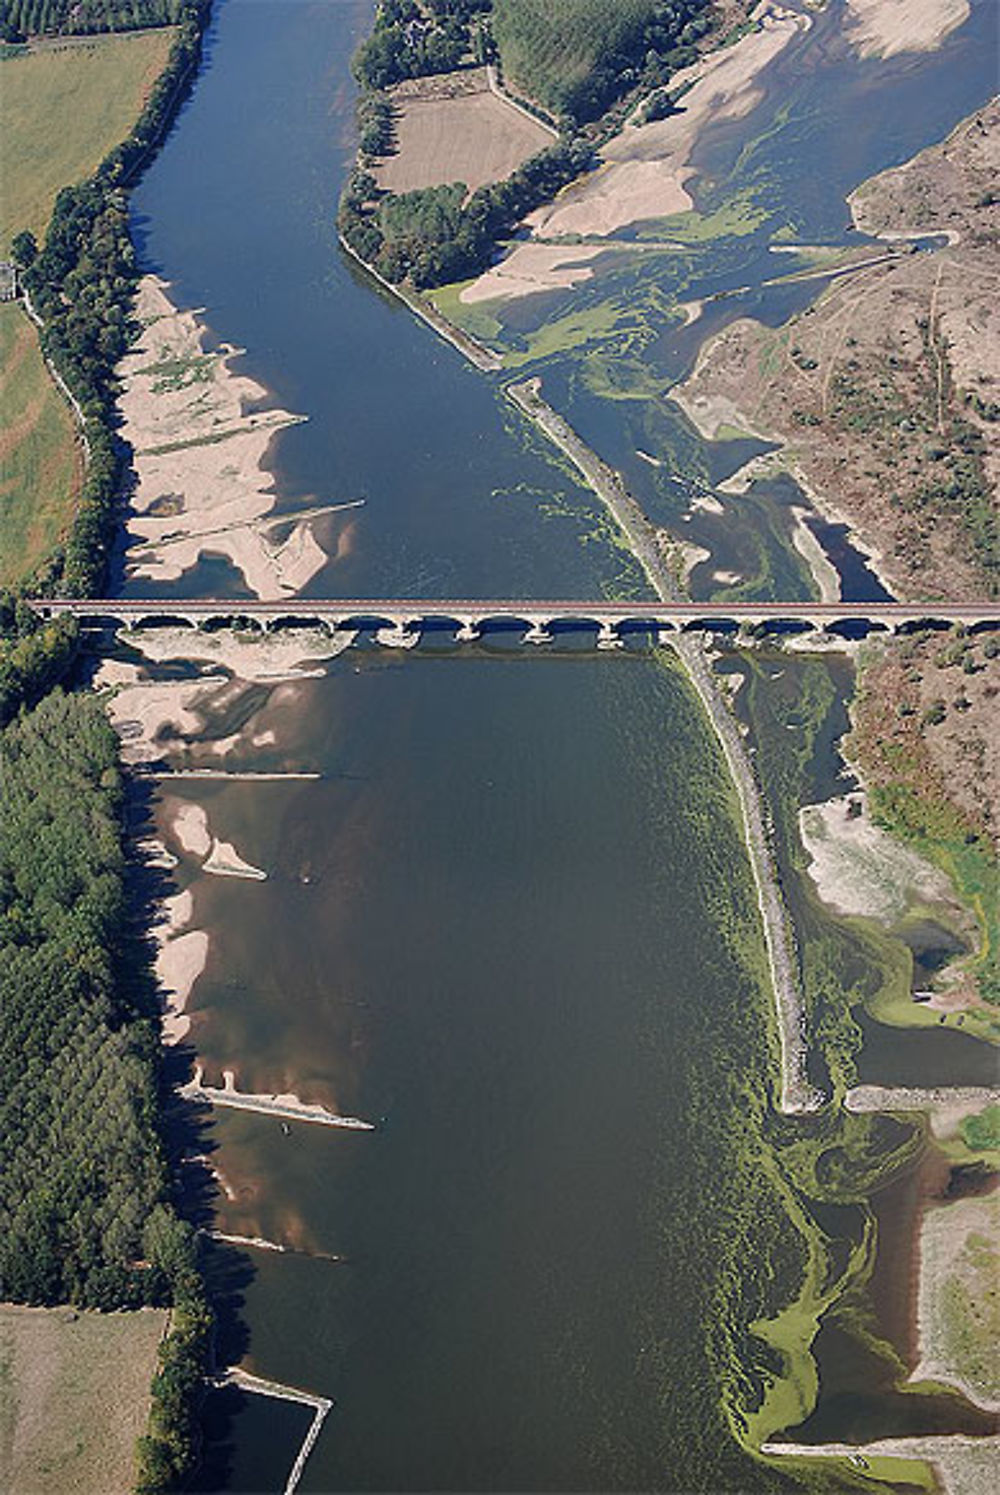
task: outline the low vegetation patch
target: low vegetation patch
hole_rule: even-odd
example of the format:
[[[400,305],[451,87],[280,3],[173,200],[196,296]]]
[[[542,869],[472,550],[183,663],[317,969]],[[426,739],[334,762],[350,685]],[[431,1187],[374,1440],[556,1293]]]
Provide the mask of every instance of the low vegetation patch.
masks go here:
[[[1000,640],[991,635],[972,639],[959,634],[919,636],[892,644],[864,659],[852,712],[853,729],[847,745],[848,757],[857,765],[868,788],[872,817],[891,833],[901,837],[946,871],[964,902],[976,913],[981,933],[981,950],[968,971],[981,999],[1000,1005],[1000,880],[996,852],[997,816],[1000,803],[1000,760],[995,731],[997,700],[1000,695]]]
[[[0,305],[0,534],[0,587],[13,587],[25,582],[63,539],[71,523],[74,498],[82,472],[72,413],[47,372],[40,352],[36,330],[19,305],[8,303]]]
[[[447,92],[421,85],[406,85],[391,95],[392,125],[383,138],[394,148],[389,156],[377,148],[371,154],[382,157],[373,172],[381,190],[397,194],[417,188],[460,182],[471,192],[486,184],[502,181],[532,156],[551,144],[551,134],[541,125],[489,89],[482,69],[462,74],[471,86]]]
[[[14,235],[26,229],[38,237],[44,233],[59,189],[88,178],[106,154],[131,130],[166,63],[176,32],[161,29],[128,36],[96,37],[86,43],[23,53],[0,61],[0,83],[4,104],[4,157],[3,190],[0,200],[0,255],[5,253]]]
[[[128,1495],[135,1487],[135,1447],[148,1415],[157,1348],[167,1326],[168,1311],[148,1309],[110,1314],[8,1306],[0,1306],[0,1457],[5,1489],[18,1492],[59,1491],[61,1495]]]

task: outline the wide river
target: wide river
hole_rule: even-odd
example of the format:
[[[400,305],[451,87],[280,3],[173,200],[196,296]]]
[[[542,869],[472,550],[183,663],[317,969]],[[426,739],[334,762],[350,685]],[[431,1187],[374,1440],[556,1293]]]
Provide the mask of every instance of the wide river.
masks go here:
[[[267,880],[212,877],[182,857],[175,885],[194,894],[193,924],[209,933],[209,959],[189,1004],[192,1042],[212,1084],[231,1069],[241,1090],[293,1092],[378,1124],[355,1133],[218,1109],[200,1144],[225,1181],[214,1201],[216,1230],[284,1245],[285,1250],[211,1248],[225,1307],[219,1348],[258,1375],[335,1401],[301,1477],[302,1490],[658,1490],[720,1492],[858,1488],[847,1472],[820,1482],[749,1459],[730,1432],[722,1393],[738,1385],[751,1408],[783,1362],[745,1332],[800,1291],[808,1240],[764,1175],[760,1112],[775,1078],[760,936],[735,802],[708,726],[677,669],[640,649],[604,656],[568,639],[542,653],[501,646],[350,649],[310,680],[257,689],[215,735],[242,732],[228,767],[311,770],[317,780],[180,782],[157,811],[194,802]],[[133,201],[143,265],[165,277],[179,305],[202,308],[214,336],[249,350],[237,363],[307,422],[281,433],[271,453],[282,508],[363,498],[366,506],[318,533],[333,559],[308,587],[312,596],[584,596],[645,587],[636,565],[615,543],[598,503],[511,410],[499,389],[349,264],[335,241],[335,200],[354,151],[350,55],[372,20],[368,0],[227,0],[216,7],[202,78]],[[310,1414],[292,1404],[220,1394],[209,1401],[204,1490],[281,1489]],[[851,183],[933,140],[983,98],[987,67],[968,49],[951,58],[945,102],[930,110],[911,75],[895,94],[908,112],[885,139],[881,112],[851,158]],[[612,462],[636,437],[619,408],[575,394],[575,415]],[[191,596],[241,591],[238,573],[210,558],[176,587]],[[843,69],[843,119],[871,89],[871,70]],[[809,769],[802,793],[831,792],[826,758]],[[770,572],[802,578],[779,535]],[[737,150],[732,129],[713,159],[719,173]],[[857,1238],[857,1219],[845,1210],[844,1242]],[[953,69],[975,59],[961,87]]]

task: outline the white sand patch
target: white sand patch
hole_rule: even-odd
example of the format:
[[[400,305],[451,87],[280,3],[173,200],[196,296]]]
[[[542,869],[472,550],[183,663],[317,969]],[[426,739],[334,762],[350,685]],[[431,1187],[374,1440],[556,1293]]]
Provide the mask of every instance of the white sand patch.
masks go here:
[[[717,515],[724,514],[724,505],[710,493],[703,492],[695,495],[690,502],[689,509],[691,513],[701,511]]]
[[[679,309],[684,313],[684,321],[682,325],[689,326],[699,319],[703,313],[705,303],[703,299],[695,299],[676,303]]]
[[[527,220],[537,237],[578,234],[608,236],[635,222],[651,218],[665,218],[690,211],[694,203],[684,184],[695,174],[693,169],[680,161],[672,162],[670,157],[650,159],[622,158],[623,147],[612,141],[605,151],[606,162],[580,185],[578,199],[570,200],[571,189],[554,203],[537,209]],[[656,126],[650,125],[640,129],[651,130]]]
[[[206,966],[209,945],[208,934],[202,930],[191,930],[162,939],[155,959],[155,973],[164,997],[162,1025],[163,1041],[168,1045],[176,1043],[185,1037],[190,1027],[190,1020],[184,1012],[195,983]]]
[[[215,875],[242,878],[259,881],[267,880],[267,872],[252,865],[239,855],[232,843],[215,838],[209,856],[203,864],[203,871]]]
[[[848,42],[860,56],[886,58],[905,52],[919,52],[933,50],[952,32],[966,21],[970,13],[969,0],[845,0],[849,14],[846,30]]]
[[[895,923],[914,902],[956,905],[955,893],[945,875],[913,851],[897,842],[868,818],[863,796],[854,794],[801,808],[799,817],[802,842],[812,861],[808,870],[822,900],[842,913],[865,916],[888,924]],[[851,816],[848,807],[851,802],[862,804],[862,813]]]
[[[741,573],[730,570],[714,570],[711,574],[713,580],[724,585],[732,585],[737,583],[742,580]]]
[[[332,635],[324,629],[293,629],[266,634],[223,629],[213,632],[178,627],[136,630],[128,635],[128,642],[152,662],[159,663],[181,660],[210,663],[230,671],[241,681],[250,683],[312,676],[316,672],[307,667],[336,657],[350,647],[357,636],[356,632],[346,631]],[[175,683],[168,683],[168,688],[175,689]]]
[[[510,299],[538,292],[572,287],[593,277],[593,271],[585,262],[604,252],[601,246],[564,245],[560,246],[527,242],[518,245],[501,263],[482,274],[462,291],[459,299],[467,305],[493,299]]]

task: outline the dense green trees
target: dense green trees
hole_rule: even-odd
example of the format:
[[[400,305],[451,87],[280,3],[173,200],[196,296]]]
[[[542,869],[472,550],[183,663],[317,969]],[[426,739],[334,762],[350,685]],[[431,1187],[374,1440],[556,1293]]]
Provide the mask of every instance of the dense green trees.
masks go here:
[[[154,1206],[168,1198],[169,1177],[157,1128],[157,1028],[148,990],[130,945],[123,882],[124,858],[118,824],[120,789],[116,739],[96,698],[56,691],[5,729],[0,739],[0,1077],[0,1296],[31,1302],[71,1302],[103,1308],[163,1300],[168,1288],[162,1262],[147,1259],[144,1231]]]
[[[557,192],[591,163],[592,147],[581,139],[560,141],[529,160],[505,181],[480,187],[467,201],[463,183],[418,190],[403,194],[380,196],[374,179],[367,172],[357,172],[349,180],[341,200],[338,220],[340,230],[350,247],[394,284],[406,280],[421,289],[471,276],[488,267],[498,238],[511,231],[527,213]]]
[[[649,90],[668,82],[670,73],[695,58],[694,43],[710,28],[707,0],[492,0],[492,30],[506,80],[516,90],[521,90],[553,113],[577,125],[599,118],[615,101],[636,88]]]
[[[148,1494],[176,1488],[194,1459],[201,1378],[208,1359],[212,1321],[196,1260],[194,1235],[171,1202],[171,1175],[160,1130],[160,1040],[153,991],[142,947],[135,939],[125,884],[117,742],[97,698],[54,691],[0,732],[0,1297],[35,1304],[71,1303],[104,1310],[167,1302],[173,1306],[171,1332],[161,1347],[149,1431],[141,1444],[142,1489]]]
[[[51,34],[80,34],[137,29],[174,23],[179,20],[185,8],[185,0],[0,0],[0,30],[26,35]]]
[[[13,718],[23,705],[32,706],[48,691],[64,678],[76,651],[79,629],[74,619],[62,618],[45,624],[32,609],[9,594],[0,592],[0,729]]]
[[[376,15],[373,31],[355,54],[353,66],[358,81],[364,89],[383,89],[405,78],[449,71],[458,66],[475,51],[474,35],[470,22],[479,11],[489,10],[491,0],[425,0],[422,7],[410,0],[382,0]]]

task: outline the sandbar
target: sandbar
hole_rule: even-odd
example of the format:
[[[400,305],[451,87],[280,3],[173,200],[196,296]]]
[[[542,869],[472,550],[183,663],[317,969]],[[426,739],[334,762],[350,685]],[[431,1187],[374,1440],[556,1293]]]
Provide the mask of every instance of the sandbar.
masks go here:
[[[921,52],[935,49],[952,32],[967,21],[970,11],[970,0],[845,0],[849,16],[846,28],[847,40],[859,56],[885,58],[906,52]]]
[[[276,432],[304,418],[266,404],[267,392],[258,382],[232,370],[230,360],[239,350],[229,347],[207,353],[203,329],[195,313],[174,308],[164,282],[149,274],[140,281],[135,314],[143,327],[141,338],[120,363],[122,436],[131,445],[136,482],[127,529],[133,544],[127,558],[129,574],[161,583],[178,579],[206,554],[223,555],[236,567],[256,596],[271,600],[298,592],[328,559],[313,535],[311,519],[290,520],[291,530],[284,542],[275,542],[265,521],[275,506],[274,482],[264,463]]]

